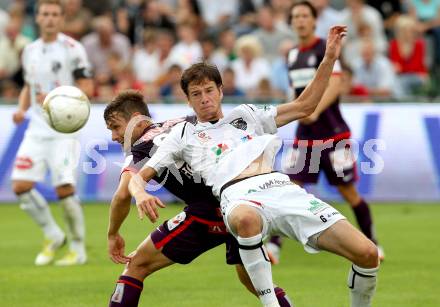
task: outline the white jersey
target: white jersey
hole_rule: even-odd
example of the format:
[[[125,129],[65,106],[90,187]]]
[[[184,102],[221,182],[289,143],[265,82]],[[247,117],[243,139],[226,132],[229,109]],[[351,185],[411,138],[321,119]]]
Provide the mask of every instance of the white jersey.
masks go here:
[[[47,94],[53,89],[62,85],[74,85],[76,79],[90,77],[90,67],[85,50],[81,44],[75,40],[63,34],[58,34],[57,40],[46,44],[41,38],[26,46],[23,52],[22,60],[22,64],[24,71],[24,78],[30,89],[31,107],[29,111],[30,117],[30,123],[27,131],[27,135],[43,137],[54,137],[61,136],[66,137],[66,134],[61,134],[52,129],[45,121],[43,117],[41,105],[37,103],[36,96],[39,93]]]
[[[183,160],[188,163],[194,172],[202,177],[207,185],[212,187],[214,195],[218,197],[222,186],[239,175],[256,159],[264,153],[265,164],[273,165],[275,155],[281,145],[280,139],[276,136],[277,128],[275,121],[276,113],[276,107],[265,107],[261,109],[251,105],[240,105],[232,110],[230,114],[215,123],[206,122],[194,124],[187,122],[176,125],[162,143],[157,151],[146,165],[153,168],[159,173],[166,167],[171,168],[175,160]]]

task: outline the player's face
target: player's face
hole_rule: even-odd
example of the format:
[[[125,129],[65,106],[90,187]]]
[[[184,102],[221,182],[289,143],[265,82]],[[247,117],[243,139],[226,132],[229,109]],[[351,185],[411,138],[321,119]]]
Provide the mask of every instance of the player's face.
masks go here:
[[[218,120],[222,115],[221,106],[221,102],[223,95],[222,88],[217,86],[215,82],[206,80],[200,84],[196,84],[190,83],[188,87],[188,100],[189,104],[194,110],[199,120],[203,122],[208,121],[214,120]]]
[[[122,145],[126,149],[128,148],[141,137],[146,126],[142,124],[146,121],[144,120],[139,121],[135,118],[142,114],[136,112],[131,115],[130,120],[125,119],[121,114],[114,113],[106,123],[107,127],[112,133],[112,140]],[[134,126],[130,126],[130,121],[135,120]],[[125,135],[127,129],[130,129],[126,140]],[[129,138],[129,142],[125,142],[128,140]]]
[[[55,4],[42,4],[39,8],[37,16],[36,21],[39,26],[42,35],[47,35],[56,34],[60,31],[63,21],[63,14],[62,9],[59,5]]]
[[[316,21],[312,14],[310,8],[304,5],[298,5],[292,9],[292,22],[291,24],[293,29],[298,35],[300,39],[305,39],[313,35],[315,30]]]
[[[112,140],[119,143],[119,144],[124,145],[124,138],[126,127],[127,129],[128,122],[123,116],[118,114],[115,114],[111,116],[111,117],[106,123],[108,129],[111,131],[112,135]]]

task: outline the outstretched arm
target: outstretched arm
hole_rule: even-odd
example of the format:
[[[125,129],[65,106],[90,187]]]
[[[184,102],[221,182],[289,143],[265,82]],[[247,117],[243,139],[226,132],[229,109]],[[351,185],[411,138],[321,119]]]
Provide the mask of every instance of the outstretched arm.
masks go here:
[[[278,128],[290,122],[310,115],[314,112],[326,89],[333,70],[333,66],[340,54],[342,45],[342,40],[347,31],[347,26],[335,26],[330,29],[327,40],[325,54],[323,59],[319,66],[316,74],[310,84],[305,89],[297,99],[291,102],[280,105],[277,108],[277,115],[275,119]]]
[[[126,263],[130,261],[129,257],[125,256],[125,241],[119,233],[119,229],[126,218],[130,210],[131,195],[128,190],[128,185],[133,173],[129,172],[122,173],[118,188],[114,194],[111,202],[109,216],[109,222],[107,235],[108,239],[108,252],[111,260],[116,263]]]

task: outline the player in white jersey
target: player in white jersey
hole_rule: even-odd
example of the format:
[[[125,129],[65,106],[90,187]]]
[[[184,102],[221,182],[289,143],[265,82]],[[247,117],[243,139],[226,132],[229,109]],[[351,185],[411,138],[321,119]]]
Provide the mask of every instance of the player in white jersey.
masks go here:
[[[166,167],[170,168],[175,160],[182,159],[211,186],[214,193],[220,200],[224,220],[230,232],[237,238],[241,259],[264,306],[278,306],[272,285],[271,267],[261,239],[270,234],[279,234],[297,240],[303,244],[306,251],[311,252],[326,250],[344,257],[351,261],[348,285],[350,289],[352,307],[370,306],[375,291],[377,274],[379,264],[377,246],[347,221],[338,211],[291,182],[288,176],[273,171],[274,157],[281,144],[276,135],[277,128],[295,120],[306,117],[314,111],[326,88],[335,62],[340,54],[341,42],[347,27],[337,26],[330,29],[325,55],[313,80],[295,101],[274,107],[268,107],[261,110],[249,105],[242,105],[236,108],[228,116],[223,116],[221,107],[222,93],[222,82],[218,70],[213,66],[203,63],[195,64],[182,74],[181,86],[197,116],[198,122],[195,126],[189,123],[176,125],[162,143],[160,147],[139,173],[130,180],[129,190],[135,198],[140,216],[146,215],[154,222],[158,216],[157,206],[162,205],[159,199],[145,192],[145,183]]]
[[[41,104],[46,94],[57,86],[66,85],[75,85],[79,87],[88,95],[93,94],[93,84],[90,78],[90,69],[85,50],[79,42],[59,32],[63,21],[63,9],[60,0],[40,0],[37,5],[36,21],[40,30],[40,38],[26,47],[23,52],[22,63],[24,71],[25,85],[20,93],[18,110],[13,114],[13,121],[17,124],[23,123],[27,110],[30,118],[29,125],[17,154],[12,175],[13,189],[19,199],[21,206],[40,227],[43,231],[45,239],[43,249],[37,256],[35,260],[35,265],[47,265],[53,261],[56,250],[62,246],[66,239],[66,235],[56,223],[44,198],[35,188],[35,183],[44,180],[47,170],[50,170],[52,183],[60,200],[68,228],[68,236],[70,240],[69,252],[54,264],[63,265],[83,264],[86,260],[86,255],[84,239],[85,233],[84,217],[79,200],[75,193],[75,179],[74,172],[78,162],[76,140],[74,135],[61,134],[50,128],[43,118]]]

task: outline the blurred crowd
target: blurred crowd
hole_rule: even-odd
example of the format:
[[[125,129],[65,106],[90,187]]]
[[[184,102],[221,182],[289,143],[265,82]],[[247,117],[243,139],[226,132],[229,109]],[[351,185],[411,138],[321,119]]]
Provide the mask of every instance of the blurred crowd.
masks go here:
[[[223,76],[225,100],[241,102],[245,99],[265,103],[276,103],[292,96],[286,66],[286,54],[298,41],[289,23],[290,7],[295,0],[98,0],[91,1],[65,0],[65,22],[63,32],[82,42],[87,52],[94,72],[95,88],[95,101],[106,101],[122,89],[133,88],[142,91],[150,102],[184,102],[185,98],[179,84],[181,72],[192,63],[205,60],[217,65]],[[404,101],[418,100],[422,97],[435,98],[440,94],[440,0],[406,0],[384,1],[344,0],[310,0],[318,11],[316,34],[325,38],[328,30],[333,24],[346,24],[349,28],[342,59],[344,87],[343,92],[346,100],[367,101],[377,100]],[[38,37],[38,30],[33,19],[35,0],[3,0],[0,4],[0,96],[6,99],[16,100],[23,82],[20,60],[21,53],[24,47]]]

